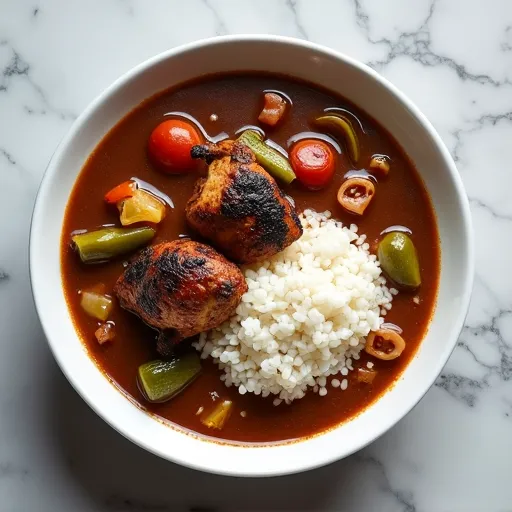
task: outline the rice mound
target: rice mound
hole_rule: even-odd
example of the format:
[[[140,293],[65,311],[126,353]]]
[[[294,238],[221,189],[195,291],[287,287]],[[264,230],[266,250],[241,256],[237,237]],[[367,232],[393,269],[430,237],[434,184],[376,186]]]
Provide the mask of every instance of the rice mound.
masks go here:
[[[384,321],[383,316],[391,307],[392,295],[387,287],[376,256],[369,253],[365,235],[358,236],[356,225],[348,227],[330,218],[330,212],[319,213],[307,209],[300,217],[304,228],[303,236],[287,248],[266,261],[242,268],[249,287],[233,317],[218,327],[202,334],[194,345],[201,353],[202,358],[212,357],[224,372],[221,378],[228,387],[236,385],[241,395],[250,392],[264,396],[275,395],[274,405],[303,397],[309,387],[323,396],[327,393],[326,377],[338,374],[345,377],[352,368],[352,359],[358,359],[370,331],[379,329]],[[343,379],[340,388],[346,390],[347,380]]]

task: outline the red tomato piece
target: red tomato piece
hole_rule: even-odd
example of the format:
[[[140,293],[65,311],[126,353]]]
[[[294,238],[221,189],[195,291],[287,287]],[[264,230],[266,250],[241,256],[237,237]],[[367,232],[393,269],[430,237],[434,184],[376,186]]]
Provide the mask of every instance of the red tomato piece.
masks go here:
[[[116,204],[120,201],[127,198],[132,197],[134,192],[137,188],[137,184],[131,180],[127,180],[129,181],[124,182],[110,190],[104,197],[105,201],[110,204]]]
[[[290,162],[298,180],[303,183],[307,188],[316,189],[322,188],[328,184],[334,175],[335,169],[335,156],[331,147],[325,142],[318,140],[305,139],[298,142],[293,146],[290,155]]]
[[[259,121],[270,126],[274,126],[280,121],[284,114],[287,106],[286,101],[279,95],[275,93],[266,93],[264,96],[264,107],[258,118]]]
[[[193,159],[190,154],[191,148],[195,145],[201,144],[202,141],[197,129],[189,122],[178,119],[170,119],[159,124],[153,131],[150,136],[148,144],[148,149],[150,157],[155,164],[162,170],[167,173],[176,174],[188,171],[197,167],[197,161]]]

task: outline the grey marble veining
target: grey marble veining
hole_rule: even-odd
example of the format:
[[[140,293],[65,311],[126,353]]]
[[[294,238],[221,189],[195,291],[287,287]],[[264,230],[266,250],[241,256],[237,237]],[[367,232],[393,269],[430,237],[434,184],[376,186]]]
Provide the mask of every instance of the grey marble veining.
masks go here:
[[[0,0],[0,174],[3,194],[0,203],[0,511],[74,511],[303,510],[339,510],[353,512],[502,512],[512,510],[512,290],[509,267],[512,256],[512,178],[510,151],[512,136],[512,3],[508,0],[259,0],[157,0],[44,1]],[[157,53],[181,43],[216,35],[250,32],[272,33],[304,38],[333,47],[369,64],[401,88],[427,115],[441,135],[455,159],[469,195],[477,239],[477,268],[471,310],[455,351],[435,385],[411,413],[382,438],[350,458],[305,474],[265,480],[232,479],[197,473],[155,458],[123,439],[94,414],[69,386],[51,357],[33,307],[28,276],[28,233],[34,197],[48,160],[75,118],[100,91],[132,66]]]

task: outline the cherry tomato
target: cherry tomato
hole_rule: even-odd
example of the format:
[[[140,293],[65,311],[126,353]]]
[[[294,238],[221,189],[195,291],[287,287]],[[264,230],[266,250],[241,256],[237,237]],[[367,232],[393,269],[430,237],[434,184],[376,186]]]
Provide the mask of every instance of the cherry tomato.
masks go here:
[[[332,178],[335,171],[335,156],[333,151],[329,145],[323,141],[317,140],[306,139],[298,142],[293,146],[290,155],[290,162],[298,180],[303,183],[307,188],[318,189],[327,185]]]
[[[162,170],[168,173],[175,174],[189,171],[197,166],[197,161],[193,159],[190,154],[191,148],[195,145],[201,144],[202,140],[196,128],[189,122],[178,119],[172,119],[163,122],[156,127],[151,134],[148,144],[148,149],[150,157],[155,164]]]

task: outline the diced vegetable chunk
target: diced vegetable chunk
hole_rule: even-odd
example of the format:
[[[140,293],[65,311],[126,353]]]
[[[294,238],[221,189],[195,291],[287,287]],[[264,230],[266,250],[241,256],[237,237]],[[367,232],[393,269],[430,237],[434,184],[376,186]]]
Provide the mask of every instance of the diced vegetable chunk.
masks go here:
[[[316,119],[316,123],[319,127],[323,128],[344,141],[350,158],[355,165],[358,161],[360,156],[359,140],[351,122],[347,117],[337,114],[330,114],[328,115],[322,116]]]
[[[382,175],[386,176],[390,170],[390,158],[385,155],[376,154],[371,157],[369,168],[372,170],[379,171]]]
[[[410,289],[415,289],[420,286],[421,282],[420,268],[416,249],[411,239],[406,233],[400,232],[391,232],[385,236],[383,240],[379,243],[378,252],[378,259],[383,269],[386,273],[398,286]]]
[[[106,295],[102,295],[95,292],[85,291],[81,291],[81,306],[84,311],[91,316],[99,320],[103,321],[107,320],[112,309],[112,299]]]
[[[402,337],[395,330],[387,329],[381,329],[375,332],[372,331],[368,336],[366,341],[365,350],[367,353],[382,360],[393,360],[400,356],[406,345]]]
[[[105,196],[105,201],[110,204],[116,204],[124,199],[131,197],[137,189],[137,185],[133,180],[129,180],[122,183],[110,190]]]
[[[375,370],[372,370],[364,368],[358,368],[357,373],[357,380],[360,382],[367,384],[371,384],[375,378],[377,373]]]
[[[264,143],[263,138],[259,133],[253,130],[247,130],[240,136],[238,140],[250,148],[254,152],[257,162],[270,174],[275,178],[280,180],[287,184],[291,183],[296,177],[294,172],[290,164],[286,158],[275,149]]]
[[[287,105],[285,99],[278,94],[270,92],[264,94],[264,107],[258,118],[259,121],[270,126],[275,126],[282,118],[285,112]]]
[[[209,428],[212,428],[220,430],[223,428],[232,411],[232,401],[226,400],[218,403],[210,414],[208,414],[204,419],[200,419],[202,423]]]
[[[115,329],[113,323],[103,323],[95,332],[95,336],[99,344],[101,345],[108,341],[110,341],[115,338]]]
[[[119,203],[118,207],[121,213],[120,218],[121,224],[124,226],[139,222],[149,222],[157,224],[165,217],[165,204],[150,193],[139,189],[133,192],[132,196]]]
[[[172,398],[188,386],[199,374],[201,370],[200,360],[197,352],[190,352],[183,355],[175,356],[171,359],[167,360],[157,360],[146,363],[140,366],[138,370],[138,381],[140,390],[148,401],[153,402],[164,402]]]
[[[84,263],[95,263],[109,260],[115,257],[132,251],[148,243],[155,236],[155,229],[147,227],[131,228],[133,229],[119,228],[106,228],[95,231],[79,234],[72,236],[72,244],[78,252],[81,259]]]
[[[364,178],[355,177],[348,179],[343,183],[338,192],[337,197],[339,204],[347,210],[358,215],[362,215],[370,203],[375,194],[375,186],[371,180]]]

